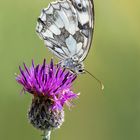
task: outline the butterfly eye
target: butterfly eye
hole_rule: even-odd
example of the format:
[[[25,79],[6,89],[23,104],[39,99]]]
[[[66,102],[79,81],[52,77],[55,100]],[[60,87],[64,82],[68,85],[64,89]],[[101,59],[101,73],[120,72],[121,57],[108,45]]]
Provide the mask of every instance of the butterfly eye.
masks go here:
[[[82,73],[83,71],[84,70],[79,70],[79,73]]]

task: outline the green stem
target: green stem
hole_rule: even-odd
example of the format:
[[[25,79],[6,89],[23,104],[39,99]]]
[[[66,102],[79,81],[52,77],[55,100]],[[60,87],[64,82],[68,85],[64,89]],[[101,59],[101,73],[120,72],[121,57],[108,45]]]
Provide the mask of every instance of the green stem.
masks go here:
[[[46,131],[48,130],[44,131],[44,133],[43,140],[50,140],[51,131]]]

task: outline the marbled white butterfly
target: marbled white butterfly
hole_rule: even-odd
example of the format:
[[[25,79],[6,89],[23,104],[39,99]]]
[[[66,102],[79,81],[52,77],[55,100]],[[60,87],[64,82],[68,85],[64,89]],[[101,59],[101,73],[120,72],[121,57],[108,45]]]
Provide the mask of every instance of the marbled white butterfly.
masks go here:
[[[94,21],[94,6],[92,0],[58,0],[60,1],[53,2],[49,4],[48,8],[43,9],[38,19],[37,24],[36,30],[39,35],[44,41],[46,46],[61,60],[60,62],[61,66],[65,67],[78,74],[84,72],[84,66],[83,62],[87,55],[91,46],[92,39],[94,26],[93,27]]]

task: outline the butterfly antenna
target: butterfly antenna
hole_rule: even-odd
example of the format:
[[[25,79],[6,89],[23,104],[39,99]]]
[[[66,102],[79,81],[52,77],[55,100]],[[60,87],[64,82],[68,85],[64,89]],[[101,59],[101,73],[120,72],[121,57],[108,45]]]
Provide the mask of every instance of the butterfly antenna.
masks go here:
[[[88,71],[86,69],[85,72],[86,72],[96,80],[100,85],[102,90],[104,90],[104,86],[102,82],[92,74]]]

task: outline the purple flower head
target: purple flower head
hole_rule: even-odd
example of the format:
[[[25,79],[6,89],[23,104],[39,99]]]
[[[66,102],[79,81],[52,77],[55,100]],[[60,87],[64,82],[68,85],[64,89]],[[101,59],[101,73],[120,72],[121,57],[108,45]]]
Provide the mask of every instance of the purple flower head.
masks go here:
[[[24,69],[23,71],[21,67],[19,67],[20,71],[20,76],[19,74],[16,78],[17,82],[23,86],[23,91],[28,92],[32,94],[36,97],[42,97],[47,99],[50,100],[50,101],[52,105],[52,109],[62,109],[64,104],[66,103],[68,105],[72,99],[77,98],[78,95],[72,92],[71,89],[72,83],[76,78],[77,76],[66,70],[57,65],[54,65],[53,60],[53,58],[50,63],[51,64],[46,64],[46,60],[44,58],[44,61],[42,65],[38,64],[39,65],[35,66],[33,60],[32,62],[32,66],[29,68],[24,64],[23,63],[25,71]]]

